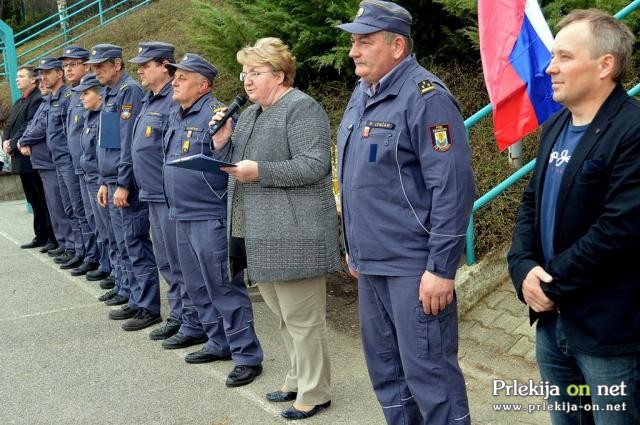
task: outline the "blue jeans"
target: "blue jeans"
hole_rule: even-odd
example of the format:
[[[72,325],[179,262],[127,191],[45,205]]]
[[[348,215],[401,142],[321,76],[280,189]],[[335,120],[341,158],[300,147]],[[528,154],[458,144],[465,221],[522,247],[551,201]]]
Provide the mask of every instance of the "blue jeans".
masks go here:
[[[631,424],[640,424],[640,354],[597,356],[586,354],[571,348],[564,331],[560,314],[542,318],[538,322],[536,332],[536,355],[542,380],[559,387],[560,396],[550,396],[546,404],[558,403],[562,410],[549,411],[553,425],[590,424],[622,425]]]

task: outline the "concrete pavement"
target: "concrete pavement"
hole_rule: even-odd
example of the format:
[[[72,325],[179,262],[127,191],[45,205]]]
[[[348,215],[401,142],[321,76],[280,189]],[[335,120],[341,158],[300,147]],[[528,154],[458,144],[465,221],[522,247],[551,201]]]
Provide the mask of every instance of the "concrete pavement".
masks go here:
[[[264,372],[253,384],[231,390],[224,386],[224,379],[233,365],[229,361],[190,366],[183,361],[184,355],[200,347],[171,351],[162,349],[159,342],[148,340],[149,329],[136,332],[123,332],[118,322],[107,319],[109,308],[95,300],[103,292],[95,284],[60,270],[48,257],[33,250],[20,250],[19,245],[31,239],[31,216],[27,214],[23,201],[0,202],[0,315],[0,393],[0,424],[197,424],[207,425],[288,423],[278,415],[288,404],[273,404],[264,400],[264,393],[278,388],[287,368],[287,360],[278,333],[275,319],[257,293],[252,293],[256,327],[265,352]],[[460,357],[467,381],[473,424],[549,424],[547,413],[496,412],[494,404],[502,403],[537,404],[542,397],[512,397],[491,395],[494,379],[540,381],[532,359],[533,342],[531,330],[526,326],[526,311],[509,291],[510,285],[504,284],[463,316],[460,327]],[[383,416],[370,386],[359,341],[330,323],[330,340],[333,370],[333,402],[331,407],[303,423],[310,424],[383,424]],[[163,318],[168,315],[163,293]]]

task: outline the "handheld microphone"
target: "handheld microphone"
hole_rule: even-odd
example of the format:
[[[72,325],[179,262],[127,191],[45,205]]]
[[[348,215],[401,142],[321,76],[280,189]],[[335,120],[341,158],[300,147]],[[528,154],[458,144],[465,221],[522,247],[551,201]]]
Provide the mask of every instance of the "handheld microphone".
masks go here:
[[[245,104],[248,99],[247,95],[237,95],[229,106],[227,110],[221,120],[216,122],[216,123],[208,128],[207,133],[212,137],[225,123],[230,117],[234,114]]]

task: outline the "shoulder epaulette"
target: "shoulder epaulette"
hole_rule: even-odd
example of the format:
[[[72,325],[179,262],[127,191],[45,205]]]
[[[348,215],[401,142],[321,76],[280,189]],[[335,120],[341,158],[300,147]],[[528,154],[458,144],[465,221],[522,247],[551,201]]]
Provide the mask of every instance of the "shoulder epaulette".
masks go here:
[[[68,91],[64,93],[64,97],[67,98],[71,97],[72,96],[72,92],[70,91]]]
[[[128,84],[127,83],[123,83],[120,87],[119,90],[122,90],[128,86]]]
[[[421,81],[417,82],[417,87],[421,95],[434,91],[436,88],[430,80],[426,79]]]
[[[211,111],[215,114],[216,113],[226,108],[226,105],[225,105],[221,103],[212,103],[210,106]]]

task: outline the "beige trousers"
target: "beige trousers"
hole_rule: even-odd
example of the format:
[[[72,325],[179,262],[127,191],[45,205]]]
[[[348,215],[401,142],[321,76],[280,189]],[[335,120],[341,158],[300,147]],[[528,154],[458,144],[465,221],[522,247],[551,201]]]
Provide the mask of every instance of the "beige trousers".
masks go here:
[[[262,283],[257,285],[266,304],[279,318],[279,329],[292,365],[285,378],[284,387],[289,391],[298,391],[297,402],[302,404],[315,405],[324,403],[330,400],[330,365],[326,321],[326,275],[299,280]]]

